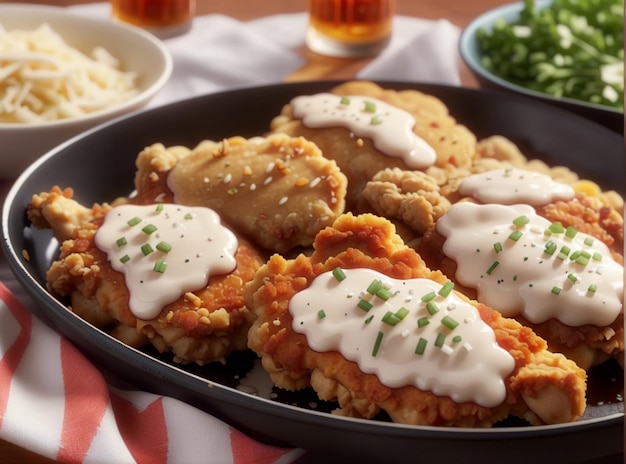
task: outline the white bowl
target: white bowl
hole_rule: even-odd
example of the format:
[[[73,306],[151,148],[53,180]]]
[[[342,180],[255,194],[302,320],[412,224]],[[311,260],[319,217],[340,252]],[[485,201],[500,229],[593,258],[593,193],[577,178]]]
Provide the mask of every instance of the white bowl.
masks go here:
[[[82,116],[41,123],[0,123],[0,178],[15,178],[29,165],[40,156],[69,138],[108,120],[144,107],[161,89],[170,77],[173,65],[171,56],[161,41],[151,34],[135,27],[110,21],[90,19],[74,14],[62,7],[31,5],[14,3],[0,5],[0,23],[8,31],[15,29],[34,30],[45,22],[72,47],[88,55],[95,47],[100,46],[104,48],[121,62],[121,70],[137,73],[139,92],[131,98],[120,103]]]

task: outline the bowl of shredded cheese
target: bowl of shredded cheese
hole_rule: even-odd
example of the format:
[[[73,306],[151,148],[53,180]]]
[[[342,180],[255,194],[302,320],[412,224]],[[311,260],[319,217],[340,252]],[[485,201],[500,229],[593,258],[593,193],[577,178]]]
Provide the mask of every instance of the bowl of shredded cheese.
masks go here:
[[[111,21],[103,21],[80,16],[60,7],[18,4],[0,4],[0,178],[15,178],[33,161],[51,149],[78,134],[108,120],[142,108],[160,91],[169,78],[172,70],[172,57],[159,39],[141,29]]]

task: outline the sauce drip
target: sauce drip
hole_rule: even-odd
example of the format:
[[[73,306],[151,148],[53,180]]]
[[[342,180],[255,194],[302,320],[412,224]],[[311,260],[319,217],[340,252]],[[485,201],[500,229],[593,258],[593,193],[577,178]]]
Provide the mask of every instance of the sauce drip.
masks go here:
[[[541,323],[554,318],[569,326],[594,325],[609,326],[623,310],[623,267],[613,260],[609,249],[604,243],[586,234],[570,229],[559,230],[559,226],[536,214],[535,209],[527,205],[480,205],[464,202],[455,204],[438,222],[437,229],[446,239],[443,248],[444,253],[457,262],[456,278],[464,285],[477,289],[478,300],[511,318],[520,314],[533,323]]]
[[[315,278],[309,287],[293,296],[288,309],[293,317],[293,330],[306,336],[309,346],[316,351],[339,351],[346,359],[356,362],[364,373],[375,374],[384,385],[395,388],[412,385],[421,390],[449,397],[458,402],[472,401],[485,407],[494,407],[505,399],[504,378],[514,369],[514,361],[510,354],[497,345],[494,332],[480,317],[476,308],[458,297],[453,291],[447,293],[442,285],[429,279],[397,280],[370,269],[351,269],[342,271],[346,277],[340,281],[332,271],[324,273]],[[367,289],[375,282],[381,289],[373,296]],[[424,296],[432,297],[428,302],[423,300]]]
[[[424,140],[414,133],[415,119],[410,113],[377,99],[357,96],[343,97],[329,93],[322,93],[310,96],[301,96],[294,98],[291,102],[294,116],[302,120],[304,125],[311,128],[345,127],[359,137],[371,138],[375,147],[387,156],[402,158],[405,163],[409,168],[418,169],[426,168],[433,165],[436,161],[437,156],[435,150]]]
[[[236,268],[235,253],[238,247],[238,242],[234,234],[220,223],[220,218],[213,210],[202,207],[189,207],[173,204],[156,205],[120,205],[108,212],[102,225],[95,235],[95,245],[106,253],[114,269],[124,274],[130,297],[129,304],[131,311],[136,317],[146,320],[156,317],[165,305],[175,301],[186,292],[196,290],[206,285],[211,275],[230,272]]]
[[[458,190],[461,195],[471,197],[483,203],[511,204],[522,203],[538,206],[543,205],[559,200],[571,200],[574,196],[574,189],[568,185],[556,182],[549,176],[545,174],[514,168],[503,168],[472,175],[464,179],[459,186]]]

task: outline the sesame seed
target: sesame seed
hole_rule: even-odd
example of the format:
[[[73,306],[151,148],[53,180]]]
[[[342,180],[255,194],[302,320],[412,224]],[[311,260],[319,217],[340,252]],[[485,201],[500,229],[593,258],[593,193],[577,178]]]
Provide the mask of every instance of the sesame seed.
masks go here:
[[[310,182],[310,187],[313,188],[318,185],[321,181],[321,177],[317,177]]]
[[[288,197],[287,196],[283,196],[279,201],[278,204],[281,206],[285,204],[288,200]]]
[[[266,186],[270,184],[273,180],[272,176],[267,177],[264,181],[264,185]]]
[[[250,190],[252,191],[256,190],[256,185],[255,183],[251,183],[249,187]]]
[[[229,173],[224,177],[223,181],[225,184],[230,183],[232,179],[232,175]]]
[[[270,162],[266,167],[265,172],[267,173],[271,172],[274,168],[275,167],[275,163],[274,162]]]

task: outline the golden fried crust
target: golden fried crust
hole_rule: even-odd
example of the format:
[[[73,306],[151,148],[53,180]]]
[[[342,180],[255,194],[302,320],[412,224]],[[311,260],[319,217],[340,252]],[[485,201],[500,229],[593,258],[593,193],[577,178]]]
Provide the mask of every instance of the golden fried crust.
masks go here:
[[[466,128],[458,124],[449,114],[446,106],[437,98],[412,90],[399,91],[385,90],[373,83],[357,81],[340,85],[330,91],[339,95],[353,95],[373,97],[387,102],[413,114],[416,120],[415,133],[426,141],[437,153],[436,166],[444,166],[468,167],[471,163],[475,152],[476,137]],[[340,127],[334,128],[314,129],[304,126],[300,120],[294,119],[291,105],[286,105],[281,114],[273,120],[270,127],[273,133],[283,133],[293,136],[302,136],[318,145],[325,157],[336,161],[340,169],[348,177],[348,188],[347,201],[348,209],[354,209],[366,182],[378,172],[387,168],[408,169],[401,159],[384,155],[374,147],[370,139],[356,139],[349,130]]]
[[[82,212],[85,208],[66,195],[62,195],[64,214],[50,220],[50,224],[59,225],[63,230],[72,225],[72,238],[62,242],[60,256],[49,268],[47,278],[49,290],[57,296],[70,298],[72,311],[96,326],[111,331],[112,335],[118,336],[126,343],[137,347],[150,342],[161,352],[171,351],[179,361],[204,364],[221,359],[232,351],[246,349],[246,336],[250,323],[251,316],[243,301],[243,287],[265,260],[250,243],[240,238],[236,258],[237,268],[230,274],[211,276],[206,287],[183,295],[176,301],[165,306],[157,317],[151,320],[138,320],[129,308],[129,292],[124,280],[124,275],[112,268],[106,254],[95,246],[94,237],[106,214],[112,207],[96,205],[90,211],[91,221],[74,224],[65,224],[64,219],[78,217],[66,211],[75,208]],[[55,211],[55,206],[52,202],[47,211]]]
[[[552,319],[540,324],[534,324],[521,316],[515,317],[524,325],[530,327],[540,336],[546,339],[552,351],[562,353],[585,369],[601,363],[612,357],[622,358],[624,351],[624,319],[622,313],[611,325],[604,327],[589,325],[570,327],[557,320]],[[595,237],[609,245],[614,259],[619,263],[623,263],[623,256],[621,252],[623,245],[623,218],[611,207],[600,204],[599,211],[595,209],[600,200],[596,197],[577,194],[573,200],[556,202],[537,209],[537,213],[552,221],[561,221],[565,227],[570,226]],[[417,249],[428,266],[439,270],[455,283],[455,288],[473,300],[477,298],[476,289],[465,287],[455,279],[457,265],[455,261],[444,254],[443,249],[445,238],[433,227],[426,232]]]
[[[258,271],[254,279],[245,288],[245,303],[253,308],[257,318],[249,332],[248,346],[261,356],[263,364],[279,388],[298,389],[310,385],[316,390],[320,398],[339,401],[340,410],[336,413],[358,417],[372,418],[383,408],[394,421],[403,423],[456,426],[489,426],[510,415],[524,417],[534,424],[571,421],[580,416],[585,408],[585,372],[563,356],[546,351],[546,342],[534,334],[532,330],[482,305],[476,304],[481,318],[494,329],[497,343],[511,354],[515,361],[515,370],[505,379],[507,394],[505,401],[495,408],[485,408],[473,403],[456,403],[448,397],[439,397],[411,386],[393,389],[383,385],[375,375],[361,373],[356,363],[347,360],[338,352],[316,352],[307,347],[306,336],[291,329],[292,317],[289,311],[289,301],[299,291],[307,288],[315,277],[338,266],[345,269],[364,267],[374,269],[396,279],[424,277],[443,283],[448,281],[439,271],[430,271],[416,252],[402,243],[389,221],[369,214],[357,216],[346,214],[337,219],[334,225],[318,234],[311,257],[301,255],[289,261],[276,254]],[[560,404],[557,412],[550,404]]]

